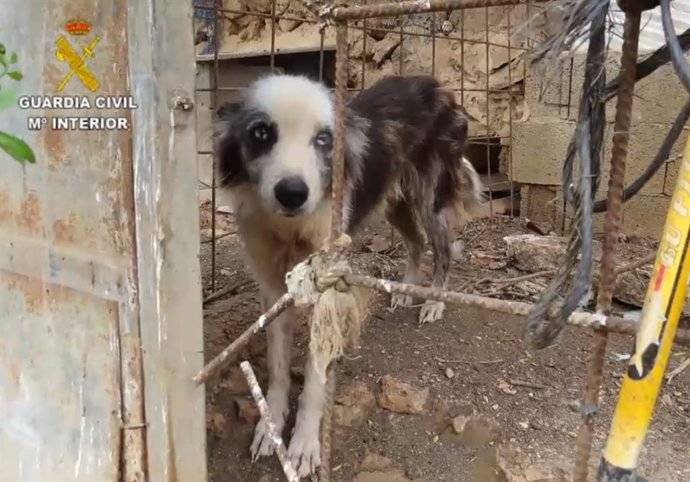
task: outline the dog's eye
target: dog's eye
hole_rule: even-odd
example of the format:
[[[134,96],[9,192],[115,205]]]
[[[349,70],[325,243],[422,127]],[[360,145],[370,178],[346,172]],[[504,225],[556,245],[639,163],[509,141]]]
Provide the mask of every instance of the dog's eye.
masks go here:
[[[263,123],[259,123],[251,128],[249,132],[252,139],[261,142],[265,142],[269,140],[270,136],[270,127]]]
[[[333,140],[330,132],[326,131],[321,131],[316,135],[315,141],[316,145],[322,148],[329,149],[332,147]]]

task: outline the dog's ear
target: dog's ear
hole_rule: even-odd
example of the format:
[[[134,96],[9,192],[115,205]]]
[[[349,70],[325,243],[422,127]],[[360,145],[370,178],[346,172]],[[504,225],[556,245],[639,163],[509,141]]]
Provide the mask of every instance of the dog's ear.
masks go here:
[[[248,178],[240,137],[244,131],[241,125],[241,113],[243,109],[243,103],[225,103],[217,109],[214,133],[214,149],[216,157],[219,182],[220,187],[231,187],[247,180]]]

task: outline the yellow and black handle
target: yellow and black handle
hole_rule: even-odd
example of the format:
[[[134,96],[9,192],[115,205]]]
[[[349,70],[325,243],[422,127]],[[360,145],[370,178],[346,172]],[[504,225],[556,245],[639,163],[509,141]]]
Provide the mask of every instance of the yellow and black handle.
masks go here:
[[[631,358],[628,365],[613,418],[608,440],[598,471],[598,482],[626,482],[640,480],[636,474],[639,458],[653,414],[668,363],[680,316],[685,303],[690,267],[688,248],[690,243],[690,136],[686,142],[684,154],[676,183],[646,296]]]

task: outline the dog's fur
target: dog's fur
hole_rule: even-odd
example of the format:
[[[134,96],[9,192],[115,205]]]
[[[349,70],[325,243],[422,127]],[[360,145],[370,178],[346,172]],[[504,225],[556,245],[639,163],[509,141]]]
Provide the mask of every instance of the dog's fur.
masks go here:
[[[384,78],[354,97],[347,105],[345,123],[346,183],[343,229],[350,234],[372,213],[382,207],[390,223],[402,234],[409,256],[403,282],[420,284],[420,259],[427,234],[434,256],[433,286],[446,289],[451,253],[451,241],[455,222],[465,213],[485,215],[478,175],[463,155],[468,123],[459,111],[453,93],[443,88],[433,76],[393,77]],[[285,291],[285,273],[320,247],[328,235],[331,218],[331,173],[332,139],[336,122],[332,95],[326,87],[305,77],[278,75],[259,79],[247,91],[246,99],[240,104],[223,106],[219,111],[215,143],[221,185],[232,194],[239,231],[248,255],[248,263],[260,286],[263,310],[269,308]],[[304,477],[319,465],[319,427],[324,400],[324,380],[315,373],[311,358],[306,365],[304,389],[300,397],[296,423],[288,451]],[[289,372],[295,313],[289,308],[268,327],[269,384],[267,400],[278,429],[282,431],[288,410]],[[264,423],[258,423],[251,451],[254,457],[272,453]],[[435,321],[443,317],[444,303],[426,302],[420,310],[419,322]],[[409,306],[413,301],[407,296],[392,296],[391,306]]]

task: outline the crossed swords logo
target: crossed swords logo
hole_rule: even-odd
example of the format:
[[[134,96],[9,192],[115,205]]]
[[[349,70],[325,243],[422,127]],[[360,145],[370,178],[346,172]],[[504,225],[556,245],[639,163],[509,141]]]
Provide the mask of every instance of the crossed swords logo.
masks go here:
[[[57,49],[56,54],[57,59],[62,62],[66,62],[70,67],[70,71],[64,78],[57,88],[57,92],[61,92],[75,74],[90,91],[94,92],[99,89],[100,83],[90,71],[84,61],[88,57],[95,57],[94,50],[101,38],[97,36],[87,47],[82,47],[83,53],[81,57],[74,49],[69,42],[64,36],[60,36],[56,42]]]

